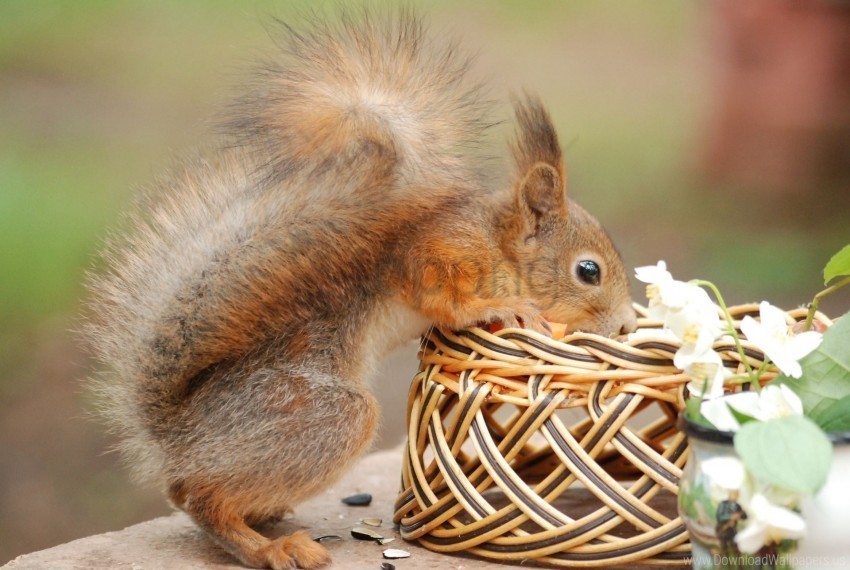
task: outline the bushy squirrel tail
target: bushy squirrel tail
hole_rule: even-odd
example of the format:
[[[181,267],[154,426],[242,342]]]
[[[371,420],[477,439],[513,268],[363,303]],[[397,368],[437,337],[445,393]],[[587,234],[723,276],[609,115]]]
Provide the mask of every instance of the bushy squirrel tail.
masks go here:
[[[226,127],[238,143],[249,145],[263,157],[265,175],[280,179],[292,174],[320,174],[341,169],[353,172],[360,165],[374,171],[382,163],[403,184],[442,186],[469,182],[482,161],[475,157],[484,130],[491,124],[488,119],[489,104],[479,83],[470,80],[468,72],[470,61],[452,43],[431,41],[421,20],[404,10],[392,15],[363,12],[344,14],[333,22],[313,16],[302,30],[280,23],[279,54],[262,65],[249,81],[249,91],[232,105]]]

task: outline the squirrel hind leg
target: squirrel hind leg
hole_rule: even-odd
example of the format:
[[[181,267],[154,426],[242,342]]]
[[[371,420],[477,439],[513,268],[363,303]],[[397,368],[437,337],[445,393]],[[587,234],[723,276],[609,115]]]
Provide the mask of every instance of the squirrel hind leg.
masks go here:
[[[199,485],[184,481],[170,485],[169,496],[173,503],[184,511],[220,546],[247,566],[254,568],[268,568],[274,570],[291,570],[295,569],[312,570],[327,566],[332,560],[326,548],[312,540],[303,530],[271,540],[250,527],[249,523],[258,521],[249,520],[234,507],[235,499],[214,484]]]
[[[275,526],[285,519],[286,515],[293,511],[290,509],[284,509],[279,512],[274,514],[258,513],[250,513],[245,516],[245,521],[248,526],[256,530],[259,530],[271,528]]]

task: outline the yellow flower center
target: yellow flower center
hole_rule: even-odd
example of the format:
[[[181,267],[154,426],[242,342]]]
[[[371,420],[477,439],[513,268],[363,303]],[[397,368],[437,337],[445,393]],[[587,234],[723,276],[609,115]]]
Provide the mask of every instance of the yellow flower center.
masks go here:
[[[652,300],[660,297],[660,287],[656,284],[648,284],[646,287],[646,294],[647,298]]]
[[[717,369],[717,364],[701,362],[696,362],[691,365],[690,373],[692,378],[697,378],[705,380],[709,380],[714,377]]]
[[[683,334],[683,338],[682,340],[686,343],[696,343],[698,339],[699,335],[699,326],[696,324],[690,324],[686,329]]]

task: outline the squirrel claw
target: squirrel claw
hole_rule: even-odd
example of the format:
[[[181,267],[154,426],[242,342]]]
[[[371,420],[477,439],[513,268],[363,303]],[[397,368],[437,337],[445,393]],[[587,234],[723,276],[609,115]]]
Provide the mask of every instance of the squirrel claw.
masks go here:
[[[553,333],[549,323],[545,320],[534,302],[524,299],[516,299],[510,308],[507,308],[508,316],[500,320],[505,328],[522,328],[535,331],[546,336],[551,337]]]
[[[537,332],[549,337],[553,337],[553,332],[551,327],[547,321],[541,317],[528,321],[521,320],[520,325],[523,328]]]

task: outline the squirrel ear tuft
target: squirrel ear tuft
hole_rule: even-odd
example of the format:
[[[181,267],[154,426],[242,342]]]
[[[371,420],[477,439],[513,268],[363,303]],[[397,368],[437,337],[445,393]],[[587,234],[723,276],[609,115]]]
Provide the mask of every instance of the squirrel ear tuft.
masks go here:
[[[540,100],[536,96],[526,93],[523,99],[514,99],[513,103],[517,126],[516,140],[513,146],[513,154],[520,177],[526,178],[541,163],[551,166],[556,172],[563,188],[565,176],[562,152],[554,126],[548,113]]]
[[[548,113],[538,98],[527,93],[523,99],[514,99],[514,106],[518,130],[513,152],[518,171],[517,196],[518,205],[525,220],[525,224],[531,231],[530,235],[537,235],[547,218],[561,218],[567,216],[568,202],[566,197],[564,168],[561,149],[555,130]]]

